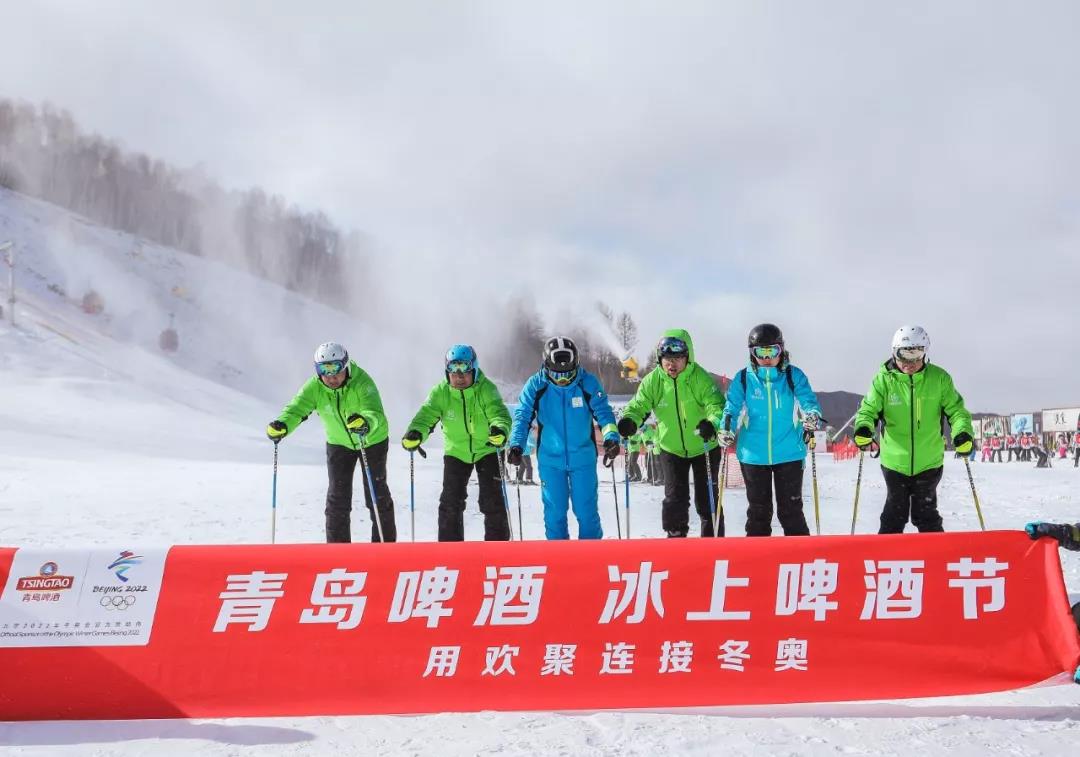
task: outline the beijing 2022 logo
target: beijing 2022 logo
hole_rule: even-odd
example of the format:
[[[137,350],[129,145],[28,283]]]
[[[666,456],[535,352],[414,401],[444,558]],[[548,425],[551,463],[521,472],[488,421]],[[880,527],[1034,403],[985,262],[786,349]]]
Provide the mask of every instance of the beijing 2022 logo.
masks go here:
[[[143,557],[138,555],[131,551],[125,550],[120,553],[118,557],[106,568],[114,572],[119,580],[125,583],[131,580],[126,574],[130,569],[142,563]]]

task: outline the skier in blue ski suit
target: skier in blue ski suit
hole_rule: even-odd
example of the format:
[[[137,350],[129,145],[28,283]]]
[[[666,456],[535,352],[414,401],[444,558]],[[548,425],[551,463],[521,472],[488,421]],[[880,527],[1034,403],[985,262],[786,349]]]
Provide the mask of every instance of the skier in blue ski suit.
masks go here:
[[[785,535],[810,535],[803,509],[802,488],[804,463],[807,452],[807,443],[820,422],[821,408],[804,372],[790,363],[780,329],[772,324],[760,324],[749,333],[750,365],[736,373],[729,386],[721,426],[720,443],[728,448],[737,442],[736,452],[744,478],[748,503],[746,530],[748,536],[770,536],[773,513],[773,491],[775,487],[776,512]]]
[[[537,425],[537,458],[542,487],[546,538],[551,539],[569,539],[568,511],[571,501],[580,539],[600,539],[603,535],[598,509],[597,449],[593,434],[594,418],[604,435],[604,460],[612,460],[619,455],[619,438],[614,415],[602,386],[597,378],[579,366],[577,346],[567,337],[556,337],[546,341],[544,353],[544,366],[525,383],[515,411],[507,463],[519,466],[533,419]]]

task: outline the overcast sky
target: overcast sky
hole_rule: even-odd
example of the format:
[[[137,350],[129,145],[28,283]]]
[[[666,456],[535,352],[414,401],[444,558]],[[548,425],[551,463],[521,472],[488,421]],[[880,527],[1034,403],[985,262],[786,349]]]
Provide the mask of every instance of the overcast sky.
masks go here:
[[[403,318],[411,301],[465,307],[528,290],[548,316],[599,298],[634,313],[649,344],[666,327],[686,327],[695,336],[700,363],[730,375],[745,361],[745,332],[766,319],[781,324],[796,360],[818,388],[864,391],[901,323],[922,323],[932,335],[932,359],[950,371],[974,410],[1018,411],[1080,402],[1080,44],[1079,2],[438,2],[51,2],[5,3],[0,95],[68,108],[82,126],[184,167],[199,164],[229,187],[260,186],[372,236],[379,249],[380,288],[401,294]]]

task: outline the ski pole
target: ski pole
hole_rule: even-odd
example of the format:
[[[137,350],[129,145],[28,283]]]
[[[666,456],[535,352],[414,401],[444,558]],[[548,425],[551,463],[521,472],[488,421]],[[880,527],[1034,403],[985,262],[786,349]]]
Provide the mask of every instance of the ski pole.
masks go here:
[[[859,455],[859,459],[855,492],[853,514],[850,534],[855,535],[858,506],[863,465],[865,451],[860,448]]]
[[[816,466],[816,437],[811,436],[809,440],[810,452],[812,467],[812,487],[813,493],[816,535],[821,535],[820,524],[819,493]]]
[[[717,501],[717,511],[716,522],[714,525],[714,533],[718,533],[718,528],[723,516],[723,497],[726,484],[727,472],[729,461],[729,454],[725,447],[722,451],[723,456],[721,460],[719,485]]]
[[[511,508],[506,483],[506,469],[505,462],[502,455],[502,450],[500,447],[496,452],[500,473],[500,481],[503,498],[508,520],[509,541],[513,541],[513,534]]]
[[[705,461],[707,484],[710,507],[711,520],[714,532],[714,537],[718,536],[717,531],[718,522],[717,515],[717,504],[715,492],[713,486],[713,479],[711,467],[710,451],[706,445],[705,452]]]
[[[361,460],[365,475],[372,504],[372,511],[374,516],[380,543],[385,542],[384,534],[378,507],[378,503],[372,474],[368,462],[366,454],[366,450],[361,440],[360,447]]]
[[[626,530],[626,538],[629,539],[631,534],[630,525],[630,486],[629,471],[628,467],[629,463],[629,440],[625,440],[624,449],[624,468],[625,490]]]
[[[278,446],[279,442],[275,440],[274,444],[273,467],[272,500],[272,513],[271,536],[271,544],[276,543],[276,495],[278,471]]]
[[[620,517],[618,498],[614,460],[605,460],[603,463],[605,467],[610,468],[612,475],[612,482],[614,501],[618,538],[622,540],[621,515]]]
[[[986,531],[985,523],[983,517],[972,474],[969,459],[965,455],[964,460],[967,471],[968,478],[972,493],[975,507],[980,524],[981,530]]]
[[[519,465],[518,468],[516,480],[516,493],[518,514],[519,526],[519,540],[523,541],[523,522],[522,511],[521,488],[521,479],[523,475],[522,465]]]
[[[410,467],[409,471],[410,475],[410,540],[415,542],[415,491],[414,450],[409,450],[410,460]]]

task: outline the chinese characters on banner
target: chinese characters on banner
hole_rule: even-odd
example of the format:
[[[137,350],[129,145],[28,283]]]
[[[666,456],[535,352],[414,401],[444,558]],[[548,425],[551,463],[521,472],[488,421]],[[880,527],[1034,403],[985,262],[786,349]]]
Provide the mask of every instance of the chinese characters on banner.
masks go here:
[[[176,547],[170,552],[151,643],[124,656],[125,671],[143,682],[157,670],[154,690],[194,716],[693,706],[927,696],[1009,689],[1041,681],[1075,668],[1080,649],[1067,607],[1055,548],[1013,532],[788,539],[778,551],[773,540],[656,540],[552,543],[232,547]],[[0,718],[20,715],[6,711],[0,689]],[[91,701],[89,717],[106,717]]]

